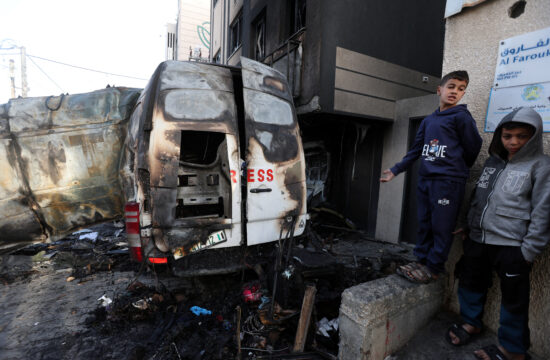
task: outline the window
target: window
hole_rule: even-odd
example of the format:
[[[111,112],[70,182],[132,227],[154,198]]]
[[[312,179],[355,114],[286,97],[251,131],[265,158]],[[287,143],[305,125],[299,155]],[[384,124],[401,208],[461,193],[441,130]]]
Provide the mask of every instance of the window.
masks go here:
[[[250,107],[253,121],[260,123],[272,125],[279,125],[286,126],[295,124],[292,109],[289,103],[275,96],[261,92],[250,90],[245,90],[244,96],[245,102]]]
[[[289,3],[290,23],[289,36],[295,33],[299,30],[306,26],[306,0],[290,0]]]
[[[214,56],[212,60],[213,63],[221,63],[221,53],[219,50]]]
[[[255,23],[255,40],[254,44],[255,56],[254,54],[256,60],[261,61],[265,56],[265,12]]]
[[[230,28],[230,51],[228,52],[232,53],[236,51],[241,45],[242,41],[242,13],[240,13],[236,18]]]
[[[194,85],[196,89],[176,89],[163,93],[164,99],[165,112],[167,116],[166,120],[171,120],[175,121],[182,120],[191,120],[196,121],[222,118],[224,113],[225,105],[232,95],[210,90],[204,87],[200,89],[201,83],[197,82],[188,86]]]

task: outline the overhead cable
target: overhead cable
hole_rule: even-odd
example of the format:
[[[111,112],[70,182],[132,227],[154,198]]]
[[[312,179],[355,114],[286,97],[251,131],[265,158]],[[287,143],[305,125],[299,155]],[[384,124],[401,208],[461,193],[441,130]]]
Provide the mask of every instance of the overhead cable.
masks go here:
[[[64,92],[64,90],[46,73],[28,54],[27,56],[32,63],[50,80],[51,81],[62,91],[60,92]]]
[[[69,64],[49,59],[37,56],[27,54],[27,57],[32,58],[40,59],[42,60],[51,62],[66,66],[72,67],[88,71],[94,72],[115,76],[134,79],[147,81],[148,79],[125,75],[112,73],[88,68]]]

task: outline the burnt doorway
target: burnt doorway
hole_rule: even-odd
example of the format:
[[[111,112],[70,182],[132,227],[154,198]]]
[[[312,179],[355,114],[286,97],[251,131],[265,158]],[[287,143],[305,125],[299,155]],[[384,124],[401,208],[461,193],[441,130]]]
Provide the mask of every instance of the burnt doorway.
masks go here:
[[[333,189],[333,199],[340,211],[360,228],[366,231],[367,236],[374,238],[375,234],[379,189],[379,180],[381,169],[381,163],[383,142],[382,129],[380,125],[351,122],[342,128],[340,157],[334,169],[337,169]]]
[[[417,159],[405,174],[405,186],[404,201],[401,231],[401,242],[416,243],[416,236],[418,228],[417,205],[417,197],[416,192],[418,180],[418,173],[420,165],[420,159]],[[416,133],[418,130],[423,118],[412,118],[409,123],[408,140],[409,148],[413,145]]]
[[[308,212],[315,208],[328,208],[337,212],[353,222],[357,228],[363,230],[368,237],[374,238],[376,229],[378,201],[380,188],[379,183],[381,168],[384,133],[387,129],[388,124],[380,121],[372,120],[360,120],[356,118],[323,114],[302,115],[300,119],[300,125],[306,158],[306,174],[308,174]]]

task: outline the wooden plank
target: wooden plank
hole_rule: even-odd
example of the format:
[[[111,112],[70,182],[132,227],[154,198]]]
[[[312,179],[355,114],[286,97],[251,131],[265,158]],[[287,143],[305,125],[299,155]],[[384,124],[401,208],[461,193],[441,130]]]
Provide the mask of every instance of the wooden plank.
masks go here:
[[[306,340],[308,331],[316,293],[316,289],[315,285],[307,285],[304,295],[302,307],[293,349],[293,352],[303,352],[304,350]]]

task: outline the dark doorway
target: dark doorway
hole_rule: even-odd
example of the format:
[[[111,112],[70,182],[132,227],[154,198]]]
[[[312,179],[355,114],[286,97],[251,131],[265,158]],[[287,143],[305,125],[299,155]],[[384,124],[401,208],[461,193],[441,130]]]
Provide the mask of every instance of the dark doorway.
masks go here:
[[[342,151],[334,184],[334,201],[343,214],[354,222],[360,228],[364,229],[369,237],[374,238],[375,234],[379,187],[379,180],[381,169],[381,163],[383,140],[382,132],[380,126],[373,124],[349,123],[342,132]]]
[[[313,200],[324,199],[323,203],[308,200],[308,207],[327,207],[334,210],[353,222],[359,229],[364,230],[368,237],[374,238],[375,234],[378,203],[384,128],[389,125],[373,120],[362,121],[351,117],[323,115],[303,116],[300,123],[306,156],[308,180],[308,186],[316,185],[316,181],[324,183],[319,188],[311,189],[317,197],[312,196]],[[326,171],[328,176],[318,175],[316,171]]]

